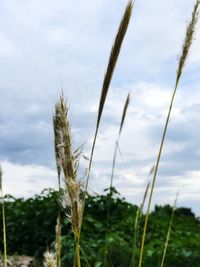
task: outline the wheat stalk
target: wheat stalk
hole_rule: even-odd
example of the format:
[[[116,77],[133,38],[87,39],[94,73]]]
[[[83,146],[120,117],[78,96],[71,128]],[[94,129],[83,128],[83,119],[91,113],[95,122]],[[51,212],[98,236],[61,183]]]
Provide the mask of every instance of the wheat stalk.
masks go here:
[[[149,200],[146,214],[144,227],[141,246],[140,256],[139,263],[139,267],[143,266],[142,265],[142,262],[144,250],[144,245],[146,234],[148,224],[150,208],[156,179],[160,160],[162,152],[164,142],[168,126],[172,108],[177,90],[182,73],[186,62],[191,45],[193,40],[195,28],[198,18],[198,14],[199,14],[198,10],[200,2],[197,0],[194,6],[190,23],[189,23],[186,31],[186,35],[183,46],[181,55],[179,61],[177,73],[176,77],[174,90],[172,96],[168,113],[164,129],[160,146],[156,163],[154,173],[152,185],[151,187]]]

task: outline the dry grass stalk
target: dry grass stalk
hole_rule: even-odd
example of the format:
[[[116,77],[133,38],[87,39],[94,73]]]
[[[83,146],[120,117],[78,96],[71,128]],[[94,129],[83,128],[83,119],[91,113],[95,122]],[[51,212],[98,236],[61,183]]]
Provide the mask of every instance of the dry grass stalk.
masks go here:
[[[143,233],[141,247],[139,263],[139,267],[143,266],[142,265],[142,262],[144,250],[144,245],[146,234],[148,223],[150,209],[154,188],[158,169],[161,156],[164,142],[168,126],[169,121],[174,100],[179,83],[188,55],[193,39],[195,30],[195,27],[198,20],[198,14],[199,14],[198,10],[200,2],[199,0],[197,0],[194,6],[190,23],[189,23],[186,31],[186,35],[183,46],[182,52],[180,57],[179,62],[177,73],[174,90],[172,96],[165,125],[159,150],[154,172],[153,180],[151,188],[149,200],[146,215]]]
[[[127,111],[130,101],[130,92],[127,96],[124,106],[124,107],[121,120],[119,132],[119,137],[123,128],[124,123]]]
[[[46,251],[44,255],[44,267],[56,267],[57,265],[56,266],[56,261],[54,253],[47,251]]]
[[[102,88],[98,112],[96,126],[94,138],[92,145],[91,153],[89,163],[88,172],[86,180],[85,189],[83,199],[83,207],[82,216],[85,208],[85,204],[88,186],[93,157],[98,131],[102,114],[107,95],[114,71],[120,51],[126,32],[128,27],[132,12],[133,6],[133,2],[129,1],[126,7],[125,11],[118,29],[117,35],[116,35],[113,47],[112,47],[106,72]],[[80,227],[80,233],[81,231],[81,225]]]
[[[58,178],[58,182],[59,188],[60,190],[61,184],[60,178],[61,170],[61,164],[59,154],[59,149],[58,147],[60,143],[60,139],[59,128],[58,122],[60,121],[57,120],[58,114],[57,114],[59,110],[59,106],[56,105],[55,110],[55,115],[53,117],[53,121],[54,135],[54,139],[55,155],[56,163]]]
[[[80,192],[81,184],[77,180],[77,172],[79,163],[80,149],[72,150],[72,145],[71,130],[69,121],[68,116],[68,108],[64,99],[63,95],[60,96],[60,102],[56,105],[54,119],[56,127],[57,141],[57,149],[58,161],[60,165],[60,169],[61,169],[64,175],[64,181],[65,187],[62,204],[67,210],[67,216],[70,221],[72,225],[73,230],[76,244],[76,251],[77,261],[78,267],[81,267],[80,256],[79,235],[79,231],[82,218],[82,202],[80,196]]]
[[[176,211],[178,196],[178,192],[177,192],[173,207],[173,208],[170,221],[168,230],[165,244],[163,254],[161,263],[160,267],[163,267],[164,265],[164,263],[166,255],[169,242],[169,240],[171,233],[172,226],[175,212]]]
[[[3,174],[1,166],[0,167],[0,189],[2,205],[2,214],[3,230],[3,239],[4,251],[3,266],[6,267],[7,267],[7,248],[6,231],[6,226],[5,209],[4,200],[3,189],[2,180]]]

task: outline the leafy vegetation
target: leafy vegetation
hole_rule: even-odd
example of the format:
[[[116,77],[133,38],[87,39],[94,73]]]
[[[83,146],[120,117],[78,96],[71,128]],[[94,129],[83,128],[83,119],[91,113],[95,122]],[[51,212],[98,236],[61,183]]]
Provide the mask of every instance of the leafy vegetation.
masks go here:
[[[94,196],[89,195],[87,198],[87,208],[82,231],[81,245],[82,265],[87,266],[87,260],[90,266],[103,266],[106,226],[105,220],[109,202],[111,212],[108,241],[108,257],[107,266],[130,266],[132,244],[134,229],[134,222],[138,206],[126,202],[113,187],[111,197],[109,194]],[[43,255],[46,249],[54,246],[55,238],[55,230],[58,206],[57,201],[57,196],[58,192],[53,190],[44,190],[41,194],[29,199],[16,199],[7,195],[5,200],[7,229],[8,233],[7,240],[8,254],[12,254],[17,253],[22,255],[35,256],[41,264]],[[187,208],[178,208],[175,213],[174,221],[165,262],[165,266],[176,267],[200,267],[200,220]],[[150,216],[143,261],[143,267],[159,266],[161,259],[172,210],[171,206],[167,205],[165,206],[156,206]],[[62,266],[72,266],[75,250],[72,228],[70,223],[66,219],[62,219]],[[144,224],[144,215],[142,215],[137,244],[136,259],[138,263],[143,224]],[[0,233],[1,238],[0,249],[3,251],[2,229]],[[64,211],[61,209],[61,217],[64,218]]]

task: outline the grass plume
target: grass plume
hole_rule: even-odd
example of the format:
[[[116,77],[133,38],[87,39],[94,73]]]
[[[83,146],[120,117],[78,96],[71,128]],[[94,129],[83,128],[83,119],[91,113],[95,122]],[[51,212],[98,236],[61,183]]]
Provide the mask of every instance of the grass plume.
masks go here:
[[[44,267],[56,267],[56,261],[54,253],[47,251],[46,251],[44,255]]]
[[[113,158],[112,167],[111,180],[110,185],[110,189],[112,189],[113,183],[114,172],[116,160],[119,144],[119,142],[120,138],[124,123],[126,117],[127,111],[130,101],[130,94],[128,94],[125,102],[122,115],[121,120],[119,131],[117,139],[115,146]]]
[[[154,189],[158,169],[161,156],[164,142],[168,126],[172,108],[179,83],[182,74],[188,55],[193,39],[195,30],[195,27],[198,20],[198,18],[199,10],[198,12],[200,1],[198,0],[197,0],[194,6],[194,7],[191,20],[187,27],[186,34],[181,54],[179,61],[176,78],[175,85],[171,100],[165,125],[162,137],[160,146],[156,163],[154,173],[148,204],[145,220],[144,228],[143,233],[141,247],[139,263],[139,267],[143,266],[142,265],[142,262],[144,250],[144,245],[146,234],[148,224],[150,208]]]
[[[3,176],[3,174],[1,166],[0,167],[0,189],[2,205],[2,214],[3,230],[3,243],[4,249],[3,266],[6,267],[7,267],[7,249],[6,232],[6,226],[5,209],[4,201],[3,188],[2,182]]]
[[[112,47],[106,72],[104,79],[100,98],[96,126],[95,134],[92,146],[91,154],[90,158],[89,165],[88,175],[86,183],[86,192],[87,190],[89,180],[89,176],[92,162],[95,145],[101,118],[104,106],[109,88],[113,75],[114,71],[117,61],[121,48],[126,32],[128,27],[132,12],[133,5],[132,1],[129,1],[126,7],[125,11],[118,29],[117,35],[116,35],[113,47]]]
[[[61,141],[60,139],[59,128],[59,119],[58,121],[59,113],[59,105],[56,105],[55,109],[55,113],[53,117],[54,138],[55,156],[57,169],[58,183],[58,203],[59,204],[60,203],[59,198],[60,198],[61,186],[61,163],[59,155],[59,145]],[[58,204],[58,210],[57,220],[56,229],[56,242],[55,246],[56,254],[56,266],[59,267],[61,266],[61,217],[60,206]]]
[[[60,102],[56,104],[55,110],[55,115],[54,120],[57,127],[57,153],[61,171],[62,169],[63,175],[65,188],[63,192],[62,203],[64,207],[67,211],[67,216],[71,223],[73,230],[76,246],[76,255],[78,267],[82,266],[81,265],[80,256],[79,233],[80,225],[82,217],[82,202],[80,196],[80,191],[81,185],[79,181],[77,181],[77,172],[79,163],[80,149],[77,149],[73,151],[72,146],[71,128],[68,116],[68,108],[63,95],[60,96]]]

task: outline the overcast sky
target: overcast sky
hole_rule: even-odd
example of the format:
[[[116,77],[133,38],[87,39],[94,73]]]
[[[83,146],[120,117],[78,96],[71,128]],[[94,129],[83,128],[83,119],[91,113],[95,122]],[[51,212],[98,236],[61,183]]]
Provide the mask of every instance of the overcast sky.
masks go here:
[[[125,0],[87,0],[83,1],[49,0],[7,0],[0,3],[0,124],[0,159],[4,173],[4,192],[10,194],[27,197],[39,192],[44,188],[57,186],[54,155],[52,120],[53,110],[62,88],[70,104],[70,114],[75,147],[84,143],[84,155],[89,156],[95,127],[100,92],[111,46],[126,4]],[[178,58],[183,42],[186,26],[191,16],[194,1],[188,0],[148,1],[136,0],[133,13],[107,99],[98,137],[90,183],[90,190],[101,193],[109,184],[114,146],[119,126],[122,110],[127,93],[131,92],[131,102],[120,142],[122,156],[118,156],[114,180],[114,185],[121,194],[133,203],[140,203],[147,180],[151,178],[148,174],[156,159],[176,74]],[[157,179],[153,204],[173,203],[177,190],[180,191],[179,206],[192,207],[194,211],[200,215],[200,137],[200,26],[198,23],[195,38],[178,91],[170,122]],[[83,172],[87,162],[81,160]]]

